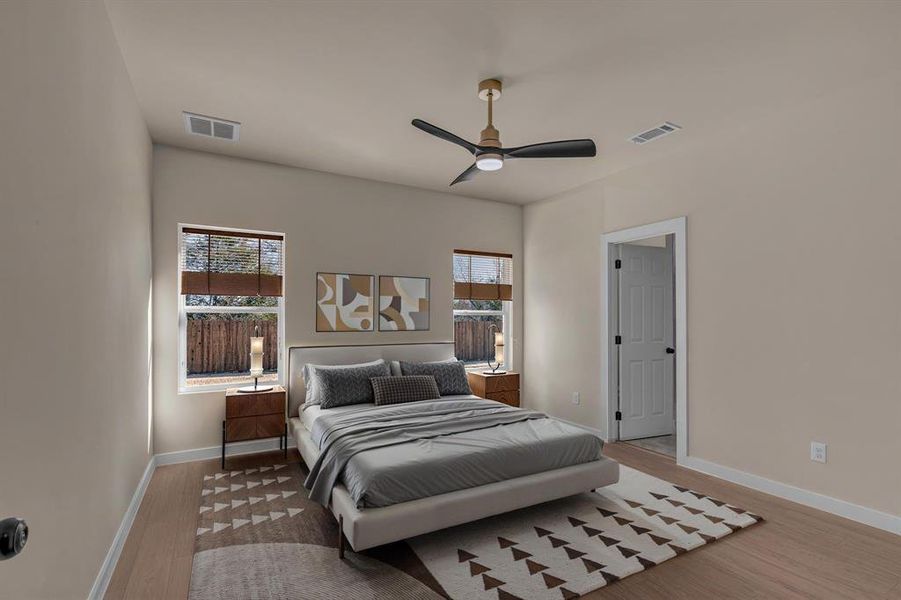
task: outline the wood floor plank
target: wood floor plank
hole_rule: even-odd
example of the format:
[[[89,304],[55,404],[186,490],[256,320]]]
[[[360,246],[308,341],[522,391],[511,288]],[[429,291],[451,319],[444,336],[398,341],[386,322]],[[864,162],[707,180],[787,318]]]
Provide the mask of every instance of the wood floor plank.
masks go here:
[[[606,454],[626,465],[762,515],[766,521],[584,596],[591,600],[657,600],[738,599],[759,600],[782,599],[901,599],[901,537],[680,467],[668,457],[624,444],[606,445]],[[203,475],[219,471],[218,461],[213,460],[160,467],[154,475],[129,536],[106,596],[110,599],[186,598],[189,590],[196,524],[200,504]],[[278,460],[278,453],[229,458],[229,469],[245,469]],[[289,462],[300,460],[295,450],[291,452]]]
[[[177,500],[178,504],[175,509],[179,516],[174,539],[172,563],[170,567],[170,575],[167,583],[166,598],[187,598],[190,583],[193,561],[193,554],[196,531],[197,516],[202,500],[203,475],[208,466],[199,462],[185,464],[185,474]]]
[[[175,513],[177,493],[187,475],[187,469],[183,469],[178,465],[160,467],[156,470],[160,477],[158,485],[164,490],[150,507],[150,521],[141,540],[140,545],[123,598],[144,598],[159,597],[167,588],[176,531],[175,530],[179,515]]]
[[[141,549],[141,542],[149,525],[152,511],[152,505],[161,498],[165,498],[167,490],[160,482],[162,477],[156,471],[150,481],[138,511],[107,589],[105,596],[106,600],[119,600],[124,598],[129,579],[134,570],[134,566]]]

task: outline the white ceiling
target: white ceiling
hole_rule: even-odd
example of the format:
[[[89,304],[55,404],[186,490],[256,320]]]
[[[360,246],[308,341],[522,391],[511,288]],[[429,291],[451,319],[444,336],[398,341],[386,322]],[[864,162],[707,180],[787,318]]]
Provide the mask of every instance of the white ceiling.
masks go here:
[[[161,143],[513,203],[539,200],[715,136],[735,135],[758,118],[898,68],[901,2],[689,2],[673,0],[634,2],[312,2],[169,2],[108,0],[110,15],[152,137]],[[473,161],[463,149],[414,129],[409,121],[417,116],[475,142],[485,124],[486,105],[475,96],[479,80],[496,76],[504,81],[504,95],[496,106],[495,121],[505,146],[591,136],[599,146],[597,159],[511,160],[501,172],[482,174],[473,181],[449,188],[447,184]],[[235,143],[186,135],[180,113],[185,110],[242,122],[241,139]],[[684,126],[683,132],[637,147],[626,138],[666,120]]]

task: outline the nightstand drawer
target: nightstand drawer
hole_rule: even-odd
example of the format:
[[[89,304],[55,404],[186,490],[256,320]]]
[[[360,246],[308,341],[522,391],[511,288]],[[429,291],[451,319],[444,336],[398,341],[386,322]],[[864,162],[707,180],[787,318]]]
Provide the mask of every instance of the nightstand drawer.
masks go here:
[[[256,417],[256,434],[259,438],[280,436],[284,434],[285,422],[285,418],[284,414],[270,414]]]
[[[229,419],[225,421],[225,441],[228,442],[253,439],[258,438],[257,429],[257,423],[258,417],[252,416],[250,417],[244,417]]]
[[[242,393],[237,387],[226,390],[225,418],[222,422],[221,468],[225,470],[226,444],[232,442],[271,438],[279,438],[279,448],[287,459],[286,392],[284,387],[275,385],[265,392],[258,388],[250,393]]]
[[[511,372],[504,374],[493,375],[482,372],[470,371],[467,375],[470,386],[474,395],[484,398],[502,402],[511,406],[519,407],[519,388],[520,378],[518,373]]]
[[[485,392],[488,394],[495,392],[514,391],[519,390],[519,374],[507,374],[505,375],[490,376],[485,378]]]
[[[491,392],[486,395],[487,399],[493,400],[516,407],[519,407],[519,390],[514,390],[512,391],[501,391]]]
[[[259,415],[284,414],[285,400],[284,393],[276,393],[252,394],[229,396],[226,399],[226,419]]]

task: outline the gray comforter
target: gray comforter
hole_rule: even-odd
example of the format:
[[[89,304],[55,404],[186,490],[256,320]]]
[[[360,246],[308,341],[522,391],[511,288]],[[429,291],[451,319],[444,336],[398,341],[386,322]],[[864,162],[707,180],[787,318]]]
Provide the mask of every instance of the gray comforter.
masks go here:
[[[335,412],[326,411],[312,424],[311,437],[321,452],[305,483],[313,500],[327,505],[333,487],[340,478],[358,507],[385,506],[591,461],[600,458],[601,440],[590,432],[550,418],[539,412],[514,408],[495,402],[472,398],[458,398],[385,406],[362,405]]]

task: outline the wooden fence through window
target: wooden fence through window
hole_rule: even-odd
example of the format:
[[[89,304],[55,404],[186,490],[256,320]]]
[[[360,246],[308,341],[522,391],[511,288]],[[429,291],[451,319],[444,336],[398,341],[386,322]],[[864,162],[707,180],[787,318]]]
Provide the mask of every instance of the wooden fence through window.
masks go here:
[[[488,321],[478,321],[464,320],[454,322],[455,355],[457,359],[465,361],[481,361],[494,360],[495,355],[494,340],[494,330],[488,331],[492,323]]]
[[[278,330],[276,321],[235,321],[188,319],[187,324],[187,371],[188,375],[217,373],[250,372],[250,339],[253,335],[255,326],[260,326],[260,334],[264,339],[264,349],[263,366],[266,371],[277,369],[278,353]]]

